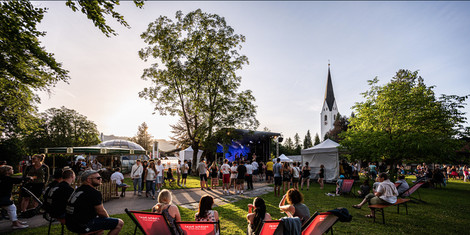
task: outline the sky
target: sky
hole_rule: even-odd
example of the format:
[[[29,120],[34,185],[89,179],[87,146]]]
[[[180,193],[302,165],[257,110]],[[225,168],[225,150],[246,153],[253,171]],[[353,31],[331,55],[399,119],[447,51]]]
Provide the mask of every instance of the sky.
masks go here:
[[[97,124],[99,131],[106,135],[126,136],[130,137],[136,135],[138,126],[145,121],[149,127],[149,133],[157,139],[168,139],[172,135],[170,125],[176,123],[177,117],[161,116],[150,101],[138,97],[138,92],[153,84],[140,79],[144,69],[150,66],[150,62],[144,62],[138,56],[138,51],[146,46],[140,36],[146,30],[149,23],[164,15],[174,19],[176,11],[180,10],[185,14],[197,9],[224,17],[235,33],[244,35],[246,39],[240,52],[248,57],[249,61],[237,74],[242,77],[241,90],[252,90],[256,99],[257,111],[256,116],[260,123],[258,130],[269,129],[292,139],[297,132],[302,140],[309,129],[313,138],[320,130],[320,113],[324,100],[329,62],[336,101],[340,114],[350,116],[354,104],[363,100],[361,93],[369,89],[367,81],[377,77],[381,84],[387,84],[399,69],[419,70],[427,86],[434,85],[436,94],[470,95],[470,13],[470,2],[416,2],[356,1],[324,2],[315,1],[285,2],[281,1],[237,2],[216,1],[204,2],[176,2],[147,1],[142,9],[135,7],[132,2],[122,1],[117,10],[130,25],[130,30],[108,17],[108,22],[119,35],[108,38],[83,15],[68,8],[63,1],[38,2],[34,1],[33,5],[49,9],[38,28],[48,33],[40,39],[41,43],[69,72],[71,78],[68,84],[63,82],[56,85],[51,94],[38,93],[41,99],[40,112],[53,107],[58,108],[62,106],[75,110]],[[470,109],[467,105],[464,110],[468,119]]]

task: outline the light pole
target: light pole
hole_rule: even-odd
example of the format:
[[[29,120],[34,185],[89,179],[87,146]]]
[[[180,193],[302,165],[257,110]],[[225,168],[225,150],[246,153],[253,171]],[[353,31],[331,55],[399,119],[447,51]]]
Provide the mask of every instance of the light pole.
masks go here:
[[[278,136],[275,138],[276,142],[276,156],[278,159],[279,155],[279,143],[283,141],[283,137],[282,136]]]

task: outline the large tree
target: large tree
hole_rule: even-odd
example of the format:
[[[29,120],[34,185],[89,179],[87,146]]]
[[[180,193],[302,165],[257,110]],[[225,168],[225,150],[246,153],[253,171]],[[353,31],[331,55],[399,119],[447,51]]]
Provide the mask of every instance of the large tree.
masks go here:
[[[196,154],[202,146],[206,152],[215,152],[216,146],[212,135],[222,128],[237,128],[254,129],[259,125],[255,117],[256,107],[253,103],[255,99],[250,90],[238,91],[242,77],[236,76],[236,71],[241,69],[244,64],[248,63],[247,57],[239,54],[241,43],[245,41],[245,37],[234,33],[234,29],[227,25],[225,19],[215,14],[204,13],[199,9],[184,15],[181,11],[177,12],[175,21],[165,16],[161,16],[154,22],[150,23],[146,32],[142,33],[141,38],[149,45],[138,53],[145,62],[151,58],[156,59],[155,63],[149,68],[145,69],[141,78],[152,81],[153,86],[146,88],[138,94],[142,97],[150,100],[155,104],[155,108],[161,115],[178,115],[181,119],[181,123],[176,125],[184,128],[190,144],[194,150],[193,162],[192,166],[196,166]]]
[[[138,144],[144,148],[145,150],[150,152],[152,149],[152,138],[153,138],[148,132],[148,125],[144,122],[139,126],[138,127],[137,135],[129,139],[132,141]]]
[[[384,161],[393,166],[400,161],[407,160],[417,162],[423,161],[436,162],[448,161],[447,157],[455,153],[458,135],[464,130],[463,124],[466,119],[462,110],[467,96],[462,97],[453,95],[449,96],[443,95],[437,99],[432,86],[426,86],[423,79],[419,76],[417,71],[399,70],[389,83],[379,86],[377,77],[369,82],[370,89],[363,93],[365,101],[356,103],[354,107],[355,116],[350,119],[349,129],[341,136],[345,139],[340,143],[349,150],[354,158],[367,160]]]
[[[328,132],[327,133],[328,138],[335,141],[339,143],[341,142],[343,138],[339,135],[342,133],[346,131],[347,131],[349,123],[349,118],[346,116],[342,116],[338,113],[335,119],[334,125],[333,129]]]
[[[308,129],[306,136],[304,138],[303,144],[303,148],[305,149],[309,148],[313,146],[311,135],[309,130]]]
[[[316,133],[314,143],[314,145],[316,145],[320,143],[321,143],[320,138],[318,133]]]

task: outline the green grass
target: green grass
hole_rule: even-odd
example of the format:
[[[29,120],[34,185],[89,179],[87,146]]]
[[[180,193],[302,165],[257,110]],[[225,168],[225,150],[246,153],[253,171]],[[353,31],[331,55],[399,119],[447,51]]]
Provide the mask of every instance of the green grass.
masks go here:
[[[313,184],[309,191],[303,190],[305,198],[305,204],[309,206],[310,212],[330,210],[339,207],[346,207],[353,216],[353,220],[348,223],[337,222],[334,226],[334,234],[468,234],[468,214],[470,206],[470,183],[451,180],[446,188],[438,189],[423,188],[419,190],[421,197],[427,203],[408,203],[409,215],[405,214],[404,207],[398,215],[395,207],[390,207],[385,209],[386,224],[372,223],[372,220],[363,216],[369,213],[368,207],[364,207],[360,210],[354,209],[350,206],[358,203],[361,199],[350,196],[329,197],[324,194],[335,189],[335,185],[327,184],[324,190],[320,190],[318,184]],[[214,208],[220,214],[222,234],[245,234],[247,225],[245,217],[247,213],[247,204],[252,203],[252,198]],[[268,211],[275,220],[284,216],[278,209],[279,198],[274,197],[273,192],[262,196],[266,202]],[[134,224],[126,214],[112,216],[123,219],[125,223],[122,234],[132,234],[134,230]],[[15,234],[47,234],[47,226],[15,232]],[[180,207],[180,211],[183,220],[189,221],[194,220],[194,211]],[[52,228],[55,234],[60,233],[60,225],[56,225]],[[408,182],[414,178],[407,178]]]

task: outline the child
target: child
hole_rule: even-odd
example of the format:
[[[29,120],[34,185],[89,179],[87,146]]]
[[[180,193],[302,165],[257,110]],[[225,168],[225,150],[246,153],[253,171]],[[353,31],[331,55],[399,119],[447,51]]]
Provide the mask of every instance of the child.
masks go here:
[[[358,190],[359,197],[363,198],[368,194],[370,193],[369,179],[365,179],[363,183],[360,187],[360,190]]]
[[[171,187],[173,183],[175,180],[174,181],[172,170],[171,168],[172,167],[168,168],[167,175],[167,179],[169,182],[169,186]]]
[[[337,187],[336,185],[336,196],[340,196],[342,186],[344,178],[345,178],[344,175],[340,175],[340,179],[336,182]]]

